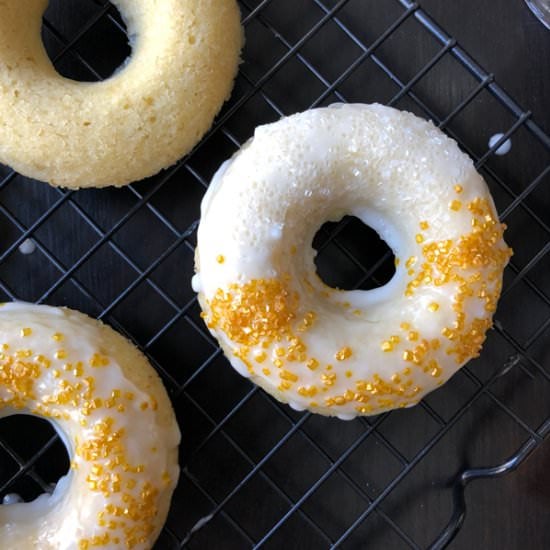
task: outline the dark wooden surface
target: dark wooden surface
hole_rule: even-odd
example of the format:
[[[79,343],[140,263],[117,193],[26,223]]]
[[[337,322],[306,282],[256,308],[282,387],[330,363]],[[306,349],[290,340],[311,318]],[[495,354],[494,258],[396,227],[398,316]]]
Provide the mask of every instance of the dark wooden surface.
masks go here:
[[[145,350],[162,366],[183,432],[181,460],[186,469],[175,495],[168,525],[180,538],[214,507],[204,491],[220,501],[246,474],[251,466],[226,442],[229,435],[254,462],[262,458],[301,415],[276,404],[260,392],[242,406],[205,448],[199,446],[215,425],[251,390],[248,382],[235,374],[221,356],[211,359],[214,347],[191,326],[202,327],[196,306]],[[420,0],[420,5],[460,43],[546,131],[550,131],[550,34],[520,0]],[[449,483],[463,468],[498,464],[519,448],[527,433],[486,395],[480,398],[380,504],[379,510],[402,528],[420,548],[426,548],[447,521],[452,510]],[[548,442],[515,473],[496,480],[476,482],[467,488],[468,516],[451,549],[524,550],[550,548],[550,446]],[[310,37],[303,47],[263,83],[262,90],[272,104],[259,94],[252,95],[225,124],[225,130],[241,142],[249,138],[256,125],[276,120],[281,112],[288,114],[310,107],[331,83],[355,60],[361,50],[331,21]],[[174,234],[146,208],[139,209],[110,239],[122,253],[105,244],[73,276],[93,297],[87,297],[69,282],[55,289],[46,301],[72,306],[97,316],[136,279],[136,270],[123,259],[124,254],[140,269],[146,269],[174,241]],[[261,470],[296,501],[339,455],[366,431],[361,421],[345,423],[312,417]],[[126,189],[78,192],[73,199],[82,213],[65,204],[32,235],[68,269],[137,202],[136,196]],[[273,0],[249,22],[242,68],[230,105],[238,101],[323,14],[315,0]],[[198,218],[203,184],[237,147],[218,130],[149,201],[181,233]],[[488,159],[485,175],[501,212],[550,163],[549,154],[521,127],[512,137],[512,154]],[[139,284],[105,319],[144,346],[175,313],[146,283]],[[416,21],[409,20],[375,51],[377,58],[405,84],[442,48]],[[287,511],[287,505],[260,474],[255,476],[223,509],[257,541]],[[476,156],[484,155],[490,135],[507,130],[516,120],[485,90],[446,127]],[[517,368],[491,385],[491,392],[533,430],[550,414],[550,385],[533,371],[533,379]],[[365,500],[336,474],[305,502],[303,508],[335,541],[365,507]],[[448,54],[413,87],[414,95],[441,119],[477,85],[477,81]],[[374,499],[404,468],[375,433],[342,466],[342,471]],[[43,255],[20,256],[15,249],[0,265],[0,277],[19,299],[37,300],[61,275]],[[390,414],[375,430],[409,462],[439,429],[422,407]],[[501,301],[498,317],[504,328],[522,344],[549,317],[548,307],[521,283]],[[395,0],[350,0],[337,17],[364,44],[370,45],[403,11]],[[320,103],[337,102],[339,93],[350,101],[390,101],[400,88],[369,58]],[[18,176],[0,191],[0,202],[28,227],[60,198],[55,190]],[[116,28],[102,20],[100,26],[77,42],[76,50],[106,78],[128,51]],[[192,233],[189,246],[183,245],[149,276],[181,308],[191,300]],[[515,250],[514,263],[521,271],[548,241],[548,235],[519,207],[509,214],[507,239]],[[407,546],[378,514],[372,514],[342,546],[347,549],[401,550]],[[187,547],[193,549],[239,550],[250,546],[222,513],[195,535]],[[463,372],[425,400],[446,422],[469,401],[476,387]],[[265,548],[315,550],[328,545],[297,513],[273,537]],[[69,39],[99,10],[93,0],[53,1],[49,16]],[[504,339],[493,330],[480,358],[467,368],[484,383],[516,353]],[[352,286],[362,275],[337,246],[328,245],[319,256],[320,266],[335,283]],[[351,224],[339,238],[366,266],[373,263],[366,235]],[[547,178],[524,201],[535,215],[550,225],[550,183]],[[30,457],[34,451],[17,421],[0,428],[0,435]],[[548,328],[527,351],[550,372],[550,337]],[[533,284],[550,297],[550,262],[547,255],[529,274]],[[79,80],[95,79],[71,53],[60,60],[58,70]],[[19,235],[17,228],[0,215],[1,253]],[[27,478],[14,488],[29,498],[40,489]],[[404,96],[395,105],[427,117],[417,103]],[[38,466],[46,480],[57,459],[51,453]],[[163,173],[135,186],[138,193],[144,193],[161,180]],[[174,550],[174,541],[165,533],[155,548]],[[49,35],[45,38],[53,57],[63,46]],[[0,483],[12,469],[0,453]],[[178,391],[206,360],[212,362],[182,391]],[[261,3],[257,0],[242,0],[243,15]],[[97,225],[97,233],[83,218],[82,211]],[[322,0],[326,7],[337,5],[337,0]],[[135,314],[147,303],[147,316]],[[318,245],[328,237],[321,231]],[[508,269],[508,284],[515,274]]]
[[[524,108],[532,111],[534,117],[548,134],[550,130],[550,32],[535,17],[522,0],[454,0],[450,2],[439,0],[422,0],[421,5],[470,53],[488,70],[494,74],[497,80]]]

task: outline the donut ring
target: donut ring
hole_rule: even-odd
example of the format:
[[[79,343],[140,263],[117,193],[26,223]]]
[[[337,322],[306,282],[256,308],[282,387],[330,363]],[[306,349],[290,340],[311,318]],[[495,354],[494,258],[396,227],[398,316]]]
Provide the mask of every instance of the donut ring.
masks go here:
[[[179,476],[178,457],[179,432],[169,400],[160,380],[143,355],[125,339],[110,328],[78,312],[65,309],[10,302],[0,307],[0,418],[15,413],[33,414],[50,420],[66,445],[71,459],[71,470],[58,483],[52,495],[42,495],[32,502],[0,506],[0,540],[9,542],[9,549],[65,549],[86,550],[96,548],[149,550],[158,535],[167,515],[171,496]]]
[[[207,324],[236,370],[291,406],[345,419],[412,405],[452,376],[466,362],[479,354],[501,290],[503,268],[510,257],[488,188],[468,157],[437,128],[411,114],[379,105],[338,105],[302,113],[256,129],[254,138],[220,168],[203,200],[196,255],[196,274],[193,282]],[[312,239],[323,222],[340,220],[346,214],[354,215],[376,230],[394,251],[397,265],[394,277],[385,286],[369,291],[341,291],[327,287],[316,274]]]
[[[229,96],[237,69],[243,38],[239,10],[235,0],[163,0],[160,6],[156,0],[112,0],[127,24],[133,52],[126,65],[106,81],[91,83],[74,81],[60,76],[50,62],[41,40],[41,19],[48,0],[9,0],[0,4],[0,160],[26,176],[69,188],[119,186],[147,177],[174,163],[191,149],[208,129],[223,103]]]

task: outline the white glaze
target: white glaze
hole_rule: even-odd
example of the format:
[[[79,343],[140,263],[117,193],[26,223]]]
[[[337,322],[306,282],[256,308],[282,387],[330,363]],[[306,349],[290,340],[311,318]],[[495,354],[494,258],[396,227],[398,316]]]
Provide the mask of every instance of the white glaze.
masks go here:
[[[8,506],[14,504],[23,502],[23,500],[19,495],[14,493],[9,493],[11,494],[6,494],[2,500],[2,505],[4,505]]]
[[[192,278],[191,284],[193,291],[197,293],[201,292],[202,288],[201,283],[200,274],[196,273]]]
[[[503,156],[510,152],[512,145],[511,140],[508,138],[496,149],[494,153],[499,156]],[[492,135],[488,143],[489,147],[491,148],[505,135],[501,133],[497,133]]]
[[[24,255],[29,255],[35,252],[36,248],[36,245],[33,240],[28,238],[23,241],[18,248],[20,252]]]

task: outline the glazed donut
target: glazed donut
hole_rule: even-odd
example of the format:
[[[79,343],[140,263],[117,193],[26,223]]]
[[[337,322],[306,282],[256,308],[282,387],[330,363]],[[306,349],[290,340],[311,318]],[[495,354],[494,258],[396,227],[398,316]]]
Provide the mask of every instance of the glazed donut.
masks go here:
[[[8,0],[0,3],[0,162],[10,165],[24,175],[68,188],[118,186],[152,175],[175,162],[193,147],[207,131],[225,99],[229,96],[237,69],[243,38],[239,10],[235,0],[163,0],[161,4],[155,0],[112,0],[125,20],[133,52],[127,63],[109,79],[96,83],[78,82],[59,76],[50,61],[41,40],[42,15],[48,0]]]
[[[511,253],[502,238],[504,228],[499,222],[487,186],[458,146],[430,123],[411,114],[379,105],[339,105],[298,114],[256,129],[254,137],[217,172],[203,200],[196,253],[196,274],[193,280],[207,326],[220,344],[235,369],[290,406],[346,419],[412,405],[449,378],[461,365],[479,354],[501,290],[502,273]],[[340,220],[345,215],[354,215],[377,231],[395,253],[396,273],[386,285],[370,291],[343,291],[327,287],[316,274],[311,241],[323,222]]]
[[[86,550],[96,548],[150,550],[167,516],[171,496],[179,475],[177,448],[180,436],[170,402],[160,380],[143,355],[125,339],[110,328],[78,312],[66,309],[18,303],[0,305],[0,417],[18,413],[37,415],[52,422],[66,446],[71,460],[70,472],[59,481],[52,495],[42,495],[31,503],[18,503],[0,506],[0,540],[9,542],[9,548],[21,550]]]

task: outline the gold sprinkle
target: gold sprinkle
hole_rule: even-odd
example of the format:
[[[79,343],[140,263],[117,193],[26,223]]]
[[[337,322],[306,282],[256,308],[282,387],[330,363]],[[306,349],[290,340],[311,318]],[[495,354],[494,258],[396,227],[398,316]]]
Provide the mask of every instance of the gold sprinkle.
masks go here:
[[[67,353],[65,350],[61,349],[62,350],[57,350],[54,355],[56,359],[62,360],[67,358]]]
[[[297,390],[298,394],[304,397],[313,397],[318,394],[318,390],[316,386],[300,386]]]
[[[459,194],[463,192],[463,186],[459,184],[458,184],[454,186],[454,189],[457,194]]]
[[[432,312],[436,312],[439,308],[440,307],[438,303],[434,302],[433,302],[429,304],[428,309]]]
[[[420,229],[425,230],[427,230],[429,227],[429,223],[426,221],[422,221],[419,223]]]
[[[417,257],[416,256],[412,256],[410,257],[409,257],[405,264],[407,268],[411,268],[416,262],[417,261]]]
[[[345,375],[347,378],[351,378],[353,374],[351,370],[347,370],[345,373]]]
[[[271,374],[271,372],[269,368],[263,368],[262,371],[265,376],[270,376]]]
[[[94,353],[94,355],[90,358],[89,363],[92,368],[97,368],[101,367],[108,366],[110,362],[108,358],[98,353]]]
[[[298,303],[298,295],[290,290],[283,280],[276,279],[255,279],[241,285],[237,284],[230,284],[227,290],[218,289],[214,297],[209,303],[210,311],[205,320],[210,328],[219,327],[232,341],[242,345],[252,346],[290,334],[291,324],[296,318]]]
[[[333,386],[337,378],[335,373],[331,373],[329,374],[323,374],[321,375],[321,379],[322,383],[326,386]]]
[[[347,359],[352,356],[352,350],[350,347],[346,346],[342,348],[337,352],[336,351],[335,358],[339,361],[343,361]]]
[[[58,342],[60,342],[64,340],[64,335],[60,333],[55,333],[52,335],[52,339]]]
[[[383,343],[382,341],[381,347],[382,351],[387,352],[389,352],[393,350],[393,346],[390,341],[384,341]]]
[[[317,317],[317,316],[314,312],[310,311],[310,312],[306,313],[303,320],[302,321],[302,325],[301,330],[303,330],[312,326]]]
[[[225,258],[224,256],[220,254],[216,258],[217,263],[222,264],[225,262]]]
[[[290,381],[291,382],[295,382],[298,380],[298,376],[291,372],[286,370],[283,370],[279,373],[279,377],[284,380]]]
[[[422,234],[417,234],[415,237],[416,242],[420,244],[421,243],[424,241],[424,238]]]
[[[408,331],[411,327],[410,323],[407,322],[403,322],[400,324],[400,328],[405,331]]]
[[[461,209],[462,205],[461,201],[454,199],[449,204],[449,208],[454,211],[458,211]]]
[[[306,363],[306,367],[311,370],[315,370],[317,369],[319,365],[319,361],[318,360],[314,358],[310,358]]]
[[[31,335],[32,333],[32,332],[31,328],[22,328],[20,332],[21,337],[27,337]]]

